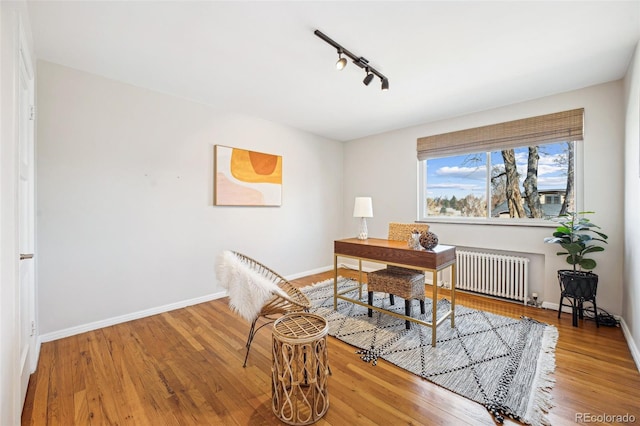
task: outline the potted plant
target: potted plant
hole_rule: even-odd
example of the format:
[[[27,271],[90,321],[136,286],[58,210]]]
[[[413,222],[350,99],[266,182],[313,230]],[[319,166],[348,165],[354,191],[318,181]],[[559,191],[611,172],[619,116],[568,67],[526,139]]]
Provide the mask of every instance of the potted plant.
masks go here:
[[[604,247],[597,244],[602,243],[607,243],[608,236],[601,232],[595,230],[600,228],[585,217],[578,217],[578,215],[591,214],[594,212],[582,212],[578,213],[572,212],[553,219],[560,224],[556,229],[552,237],[548,237],[544,239],[544,243],[555,243],[561,245],[565,251],[561,252],[557,252],[557,255],[567,255],[566,260],[568,264],[572,265],[573,271],[592,270],[598,265],[594,259],[587,258],[587,254],[604,251]]]
[[[562,306],[563,297],[570,297],[576,300],[572,303],[573,313],[573,326],[577,325],[576,310],[583,318],[582,302],[586,300],[593,302],[595,312],[595,298],[598,280],[598,275],[590,271],[597,266],[596,260],[588,257],[592,253],[605,251],[601,243],[607,244],[608,235],[596,230],[601,228],[583,216],[579,217],[578,215],[592,214],[594,212],[572,212],[554,219],[559,224],[552,236],[544,239],[545,243],[559,244],[564,250],[556,254],[560,256],[566,256],[566,262],[572,266],[572,270],[559,270],[558,274],[561,290],[560,310]],[[594,312],[597,324],[597,313]]]

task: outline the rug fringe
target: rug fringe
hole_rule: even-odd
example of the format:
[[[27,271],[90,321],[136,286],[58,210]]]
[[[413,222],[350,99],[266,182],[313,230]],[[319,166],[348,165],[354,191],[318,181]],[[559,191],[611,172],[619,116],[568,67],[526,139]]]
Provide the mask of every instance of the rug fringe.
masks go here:
[[[553,408],[551,391],[556,381],[553,377],[556,365],[555,358],[555,349],[559,335],[558,330],[555,326],[549,325],[544,330],[541,346],[541,350],[536,369],[536,375],[534,379],[534,396],[530,402],[523,420],[527,423],[533,425],[540,425],[551,426],[546,414]]]
[[[333,284],[334,278],[330,278],[323,281],[317,282],[310,285],[303,287],[306,288],[313,288],[329,284]],[[340,276],[340,275],[336,278],[338,278],[338,283],[339,285],[341,281],[347,280],[347,281],[351,279]]]
[[[380,351],[378,348],[377,350],[372,348],[373,349],[364,349],[358,350],[354,353],[361,355],[361,359],[367,363],[371,362],[373,366],[377,365],[378,358],[379,358]]]

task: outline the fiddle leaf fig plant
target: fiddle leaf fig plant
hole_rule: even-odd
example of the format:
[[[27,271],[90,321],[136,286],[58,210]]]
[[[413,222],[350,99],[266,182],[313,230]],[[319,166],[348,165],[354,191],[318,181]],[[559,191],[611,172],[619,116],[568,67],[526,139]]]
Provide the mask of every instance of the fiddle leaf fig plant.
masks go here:
[[[595,260],[587,257],[590,253],[600,252],[605,250],[601,243],[607,244],[608,235],[596,230],[601,228],[582,215],[580,218],[579,215],[592,214],[593,212],[571,212],[553,219],[559,224],[552,236],[544,239],[544,243],[552,243],[559,244],[566,251],[557,252],[557,256],[566,255],[566,260],[568,264],[572,265],[574,271],[578,270],[593,270],[597,265]]]

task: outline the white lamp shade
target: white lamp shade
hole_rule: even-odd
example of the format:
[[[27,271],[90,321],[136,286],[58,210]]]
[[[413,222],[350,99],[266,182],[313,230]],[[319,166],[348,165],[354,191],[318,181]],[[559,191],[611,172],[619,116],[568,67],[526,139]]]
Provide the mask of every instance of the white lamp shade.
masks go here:
[[[373,217],[372,201],[372,197],[356,197],[355,202],[353,216],[354,217],[368,218]]]

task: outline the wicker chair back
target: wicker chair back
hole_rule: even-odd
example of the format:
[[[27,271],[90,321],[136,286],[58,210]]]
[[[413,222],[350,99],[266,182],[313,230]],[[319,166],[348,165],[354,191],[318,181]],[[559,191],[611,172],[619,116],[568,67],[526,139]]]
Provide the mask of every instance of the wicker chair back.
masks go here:
[[[421,233],[426,233],[429,229],[429,224],[408,223],[404,223],[390,222],[388,232],[388,239],[396,241],[408,241],[411,234],[414,229],[417,229]]]

